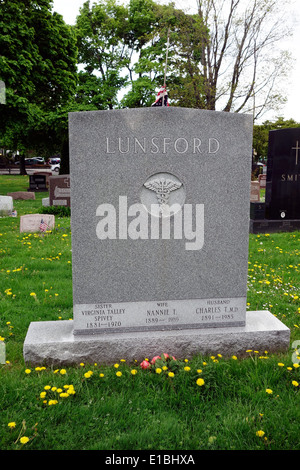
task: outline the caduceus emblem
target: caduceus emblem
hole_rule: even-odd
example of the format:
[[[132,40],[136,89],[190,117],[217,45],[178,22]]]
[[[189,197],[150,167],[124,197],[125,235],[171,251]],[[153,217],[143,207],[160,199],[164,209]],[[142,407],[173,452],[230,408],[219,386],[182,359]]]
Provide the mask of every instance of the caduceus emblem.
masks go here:
[[[168,205],[170,193],[178,189],[182,186],[182,183],[173,180],[168,178],[160,177],[162,178],[155,178],[143,184],[145,187],[155,192],[158,201],[160,212],[163,212],[164,207]]]

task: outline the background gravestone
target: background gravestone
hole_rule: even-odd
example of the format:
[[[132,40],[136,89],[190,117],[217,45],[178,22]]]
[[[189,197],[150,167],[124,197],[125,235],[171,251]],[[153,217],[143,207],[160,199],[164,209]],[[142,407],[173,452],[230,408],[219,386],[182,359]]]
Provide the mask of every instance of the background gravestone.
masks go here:
[[[71,113],[69,123],[70,135],[72,219],[73,321],[31,323],[24,344],[24,359],[30,361],[65,362],[92,361],[113,362],[121,357],[128,360],[139,359],[167,351],[178,357],[220,351],[224,354],[242,354],[249,348],[261,350],[285,349],[289,341],[289,330],[269,312],[246,312],[248,257],[250,183],[252,142],[252,116],[171,107]]]
[[[44,174],[31,174],[33,175],[29,175],[29,186],[28,191],[31,192],[44,192],[48,191],[47,180],[48,176]]]
[[[300,230],[300,128],[289,128],[287,129],[273,130],[269,132],[269,137],[265,199],[265,203],[263,207],[264,215],[252,205],[251,210],[250,232],[257,233],[288,231]]]
[[[71,203],[70,204],[71,199],[70,188],[70,175],[60,175],[56,176],[51,176],[49,179],[49,205],[70,207]]]
[[[276,220],[287,219],[291,220],[296,219],[300,220],[300,128],[294,128],[290,129],[283,129],[269,132],[269,139],[266,190],[266,218]]]

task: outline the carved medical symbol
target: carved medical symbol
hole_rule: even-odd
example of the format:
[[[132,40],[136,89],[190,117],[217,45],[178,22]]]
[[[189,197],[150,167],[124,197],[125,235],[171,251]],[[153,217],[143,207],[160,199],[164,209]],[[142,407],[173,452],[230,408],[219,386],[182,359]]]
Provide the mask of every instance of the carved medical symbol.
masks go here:
[[[161,177],[162,178],[157,178],[153,179],[148,182],[144,183],[145,188],[155,191],[161,213],[164,206],[168,205],[170,193],[178,189],[182,186],[182,183],[174,181],[170,179]]]

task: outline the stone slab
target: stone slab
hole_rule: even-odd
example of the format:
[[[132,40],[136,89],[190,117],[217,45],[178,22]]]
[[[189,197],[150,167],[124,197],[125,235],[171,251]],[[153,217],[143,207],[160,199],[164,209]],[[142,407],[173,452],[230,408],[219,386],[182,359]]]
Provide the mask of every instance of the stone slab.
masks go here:
[[[0,216],[10,216],[12,215],[13,207],[13,198],[10,196],[2,196],[1,194],[0,199]]]
[[[249,229],[250,233],[257,234],[287,232],[300,231],[300,220],[270,220],[265,218],[258,220],[250,219],[250,227]]]
[[[51,206],[50,205],[50,198],[48,197],[46,198],[42,198],[42,206],[47,207]]]
[[[151,357],[166,352],[180,358],[189,358],[196,354],[221,354],[225,357],[234,354],[240,357],[245,356],[248,349],[257,350],[262,353],[266,350],[270,353],[274,352],[285,351],[289,348],[290,336],[290,331],[284,324],[268,311],[248,311],[246,315],[246,325],[242,327],[233,327],[163,331],[115,333],[74,336],[73,332],[74,324],[73,320],[66,321],[32,322],[29,327],[24,343],[23,352],[25,362],[33,364],[57,364],[66,365],[79,364],[80,362],[91,363],[95,362],[109,364],[124,359],[129,362],[135,360],[140,361],[147,357]]]
[[[18,191],[16,192],[12,192],[7,194],[7,196],[11,196],[14,200],[35,200],[35,194],[34,192],[24,191]]]
[[[53,229],[55,225],[55,216],[51,214],[27,214],[20,217],[20,233],[25,232],[41,232]],[[40,227],[43,222],[47,226]]]

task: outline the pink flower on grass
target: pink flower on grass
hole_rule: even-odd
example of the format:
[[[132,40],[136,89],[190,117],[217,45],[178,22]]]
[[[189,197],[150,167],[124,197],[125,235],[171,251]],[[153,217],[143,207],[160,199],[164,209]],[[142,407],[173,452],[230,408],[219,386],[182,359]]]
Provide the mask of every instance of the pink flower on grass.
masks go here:
[[[152,358],[154,359],[151,360],[151,364],[155,364],[155,363],[157,359],[161,359],[161,357],[160,356],[156,356]]]
[[[142,369],[147,369],[151,367],[151,365],[147,360],[143,360],[145,361],[142,361],[140,365]]]

